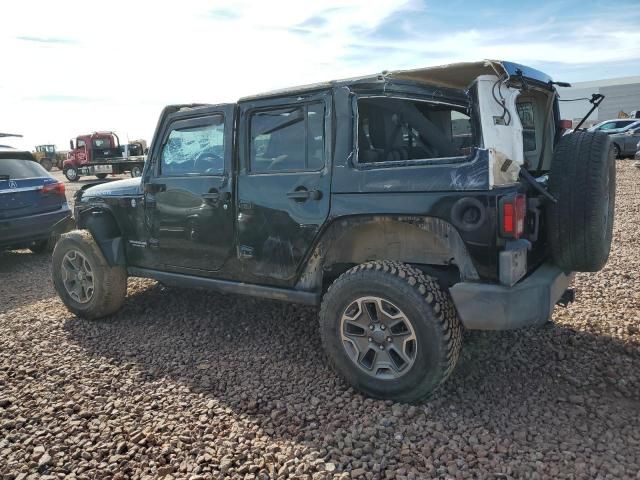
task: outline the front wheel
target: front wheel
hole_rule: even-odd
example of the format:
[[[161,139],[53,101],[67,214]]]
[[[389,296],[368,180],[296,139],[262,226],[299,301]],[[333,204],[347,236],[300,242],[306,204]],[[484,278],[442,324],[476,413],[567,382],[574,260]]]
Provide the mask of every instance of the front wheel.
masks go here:
[[[324,296],[320,314],[320,328],[323,345],[335,370],[353,387],[372,397],[408,402],[418,401],[427,397],[445,381],[454,369],[461,347],[461,326],[449,295],[441,289],[436,280],[414,267],[394,261],[373,261],[352,268],[336,280]]]
[[[54,249],[52,259],[52,272],[54,286],[58,294],[69,311],[81,317],[89,319],[97,319],[112,314],[120,308],[126,295],[127,287],[127,276],[126,269],[121,266],[110,266],[90,233],[85,230],[74,230],[61,236]]]
[[[99,173],[95,175],[97,176],[96,177],[101,180],[106,178],[108,174],[106,173]]]
[[[142,167],[137,165],[136,165],[134,166],[133,166],[130,172],[131,177],[133,178],[140,177],[142,174]]]
[[[78,173],[78,170],[74,167],[66,167],[63,172],[65,176],[70,182],[74,182],[78,181],[80,177]]]

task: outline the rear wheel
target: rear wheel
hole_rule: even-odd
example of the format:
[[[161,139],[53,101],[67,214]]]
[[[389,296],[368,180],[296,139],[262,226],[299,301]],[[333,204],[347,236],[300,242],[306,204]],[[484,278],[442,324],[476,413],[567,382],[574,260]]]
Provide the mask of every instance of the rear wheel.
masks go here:
[[[620,157],[621,151],[620,147],[617,144],[613,143],[612,142],[613,155],[616,159]]]
[[[105,259],[95,241],[89,232],[85,230],[76,230],[62,235],[55,247],[52,260],[53,268],[53,281],[55,289],[65,305],[71,312],[81,317],[89,319],[97,319],[112,314],[120,308],[126,295],[127,285],[127,277],[126,268],[119,266],[110,266]]]
[[[414,267],[393,261],[375,261],[356,266],[337,279],[325,295],[320,312],[320,328],[323,345],[335,370],[355,388],[373,397],[410,402],[420,400],[430,395],[450,375],[458,359],[461,343],[461,326],[449,295],[440,288],[437,281]]]
[[[104,179],[106,178],[108,174],[106,173],[100,173],[96,174],[96,176],[98,179]]]
[[[63,172],[65,176],[70,182],[74,182],[78,181],[80,177],[78,171],[75,167],[68,167],[64,168]]]

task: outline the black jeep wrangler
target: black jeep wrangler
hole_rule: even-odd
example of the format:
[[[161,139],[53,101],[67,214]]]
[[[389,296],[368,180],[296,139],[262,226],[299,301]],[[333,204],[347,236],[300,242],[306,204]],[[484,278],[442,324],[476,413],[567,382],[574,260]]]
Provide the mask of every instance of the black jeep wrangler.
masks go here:
[[[320,306],[320,331],[326,352],[335,369],[354,387],[375,397],[411,402],[427,396],[451,374],[460,352],[462,328],[500,330],[546,323],[557,301],[568,300],[572,271],[597,271],[606,263],[611,245],[615,187],[615,167],[607,134],[578,131],[564,135],[554,82],[542,72],[505,61],[487,61],[396,72],[311,85],[244,98],[234,104],[197,104],[168,106],[161,114],[142,177],[90,186],[77,192],[75,207],[76,230],[61,237],[53,253],[53,282],[68,310],[90,320],[114,314],[125,300],[128,276],[153,278],[167,285],[187,286]]]

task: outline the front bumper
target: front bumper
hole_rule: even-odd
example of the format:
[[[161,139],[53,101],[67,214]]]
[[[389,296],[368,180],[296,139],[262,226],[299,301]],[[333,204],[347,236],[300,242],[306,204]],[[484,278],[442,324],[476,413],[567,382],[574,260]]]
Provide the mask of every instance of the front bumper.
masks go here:
[[[511,287],[501,285],[466,282],[462,282],[453,286],[450,291],[452,297],[460,318],[465,328],[477,330],[507,330],[530,326],[544,324],[550,317],[555,305],[569,286],[573,278],[573,273],[566,274],[556,266],[547,263],[543,265],[526,278]]]

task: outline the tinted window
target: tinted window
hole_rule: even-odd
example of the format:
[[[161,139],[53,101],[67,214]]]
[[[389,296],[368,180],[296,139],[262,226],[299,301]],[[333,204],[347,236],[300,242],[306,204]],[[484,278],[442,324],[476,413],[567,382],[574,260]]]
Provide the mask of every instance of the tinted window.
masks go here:
[[[444,158],[467,156],[475,144],[471,122],[463,107],[456,107],[409,100],[388,98],[374,98],[358,100],[358,163],[380,163],[398,161]]]
[[[217,175],[224,173],[224,120],[221,114],[211,118],[211,123],[197,126],[173,129],[166,140],[161,157],[161,175],[188,175],[192,174]]]
[[[282,171],[313,171],[320,170],[324,165],[324,106],[321,102],[307,105],[274,109],[252,113],[250,123],[250,168],[252,172],[259,173]]]
[[[605,124],[604,124],[598,128],[601,130],[608,130],[618,128],[616,125],[616,122],[610,122]]]
[[[9,179],[16,179],[40,177],[51,177],[42,166],[36,162],[30,160],[10,159],[4,159],[0,158],[0,177],[9,177]]]

